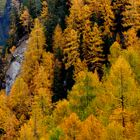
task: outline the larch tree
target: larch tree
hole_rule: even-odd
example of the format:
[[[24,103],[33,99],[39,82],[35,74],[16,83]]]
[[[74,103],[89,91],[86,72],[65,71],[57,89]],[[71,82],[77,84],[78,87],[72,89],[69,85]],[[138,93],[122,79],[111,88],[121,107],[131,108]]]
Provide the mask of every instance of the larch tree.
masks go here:
[[[135,140],[139,140],[140,138],[140,130],[139,132],[140,128],[140,122],[139,120],[136,124],[135,129],[135,137],[134,138]]]
[[[86,120],[82,122],[82,129],[80,137],[80,140],[94,140],[92,139],[96,140],[100,140],[103,139],[104,129],[100,121],[97,120],[95,116],[91,114],[90,116],[86,118]]]
[[[123,11],[122,13],[123,19],[122,17],[123,24],[122,24],[124,28],[130,28],[132,27],[136,29],[137,32],[139,28],[140,30],[140,12],[138,12],[138,8],[140,4],[139,2],[138,4],[138,0],[127,0],[129,1],[125,1],[124,13]]]
[[[87,65],[85,61],[81,61],[81,59],[77,59],[77,60],[74,66],[74,77],[75,81],[78,76],[78,72],[79,73],[83,71],[88,71]]]
[[[28,84],[29,88],[30,90],[33,84],[33,76],[34,78],[36,73],[37,73],[39,66],[41,62],[41,60],[43,53],[45,45],[46,42],[42,24],[40,22],[38,19],[35,19],[35,23],[34,27],[31,32],[29,39],[28,48],[25,54],[25,59],[23,63],[22,70],[22,77],[27,84]]]
[[[54,31],[53,38],[53,50],[55,57],[59,59],[59,61],[62,57],[62,30],[60,25],[58,24],[55,29]]]
[[[34,94],[34,96],[31,107],[30,118],[26,124],[22,125],[20,133],[20,139],[26,139],[24,138],[31,139],[41,139],[42,137],[46,139],[47,135],[47,131],[46,131],[48,126],[46,124],[48,120],[47,120],[49,115],[51,112],[51,95],[49,95],[48,91],[44,88],[40,88],[37,93],[35,96]]]
[[[79,52],[79,41],[77,33],[75,30],[68,27],[69,28],[66,28],[63,35],[63,40],[62,38],[63,42],[63,52],[64,58],[63,60],[65,64],[66,69],[70,68],[72,65],[73,67],[80,55]]]
[[[111,1],[109,0],[102,0],[98,3],[100,3],[100,8],[99,9],[102,15],[102,20],[104,21],[103,25],[104,35],[107,36],[112,37],[112,32],[115,24],[114,21],[115,17],[113,11],[112,10]]]
[[[32,19],[27,8],[26,7],[23,11],[23,12],[20,17],[20,20],[22,25],[28,33],[29,33],[31,26]]]
[[[138,51],[139,52],[140,52],[139,49],[140,42],[138,36],[137,38],[137,33],[135,29],[133,28],[130,29],[122,34],[124,34],[124,40],[125,48],[132,47]]]
[[[124,132],[123,134],[124,129],[120,124],[112,122],[112,123],[109,124],[106,128],[106,134],[103,139],[104,140],[124,140],[124,136],[123,138],[124,134]]]
[[[40,88],[44,88],[45,89],[50,93],[52,93],[52,89],[54,74],[54,55],[52,53],[48,52],[43,52],[40,65],[39,66],[35,77],[33,77],[33,84],[34,88],[33,92],[34,91],[37,93]]]
[[[19,137],[21,140],[28,139],[26,140],[33,139],[40,139],[41,138],[40,127],[41,129],[40,120],[42,120],[42,118],[40,115],[40,119],[35,116],[34,116],[32,117],[31,117],[29,121],[22,126],[20,131],[19,132]]]
[[[16,115],[18,120],[20,121],[21,125],[26,122],[30,115],[29,116],[30,112],[31,98],[29,94],[29,91],[28,86],[21,77],[18,77],[13,85],[11,90],[10,93],[9,100],[8,98],[9,102],[8,105],[11,110],[15,110],[14,113]]]
[[[62,129],[58,127],[54,128],[56,129],[52,129],[54,130],[50,132],[48,139],[53,140],[57,140],[65,138],[63,137],[64,135]]]
[[[123,51],[123,55],[125,58],[129,63],[135,75],[135,78],[138,83],[140,83],[140,72],[139,74],[140,65],[139,61],[140,57],[138,50],[132,47],[136,47],[134,46],[131,47],[128,47],[127,49]]]
[[[123,21],[122,18],[123,20],[123,15],[121,14],[125,11],[126,1],[127,0],[114,0],[112,1],[114,16],[115,14],[115,21],[114,32],[116,36],[116,39],[118,35],[120,39],[120,42],[123,43],[123,31],[125,30],[123,25]]]
[[[118,31],[121,31],[131,29],[129,28],[134,27],[137,31],[139,28],[140,15],[138,8],[139,10],[139,1],[137,0],[133,1],[135,0],[115,0],[117,1],[113,1],[113,7],[116,18],[116,23],[117,21],[116,26]]]
[[[33,84],[34,90],[33,90],[35,94],[33,98],[32,105],[32,120],[34,124],[33,127],[37,131],[38,131],[36,136],[45,134],[45,129],[47,126],[42,122],[46,121],[47,116],[51,113],[52,105],[52,93],[53,75],[53,66],[54,66],[53,62],[53,58],[54,58],[52,54],[48,52],[44,52],[43,56],[42,57],[42,63],[39,67],[38,69],[38,73],[36,75],[33,79]],[[36,126],[35,124],[36,122]]]
[[[72,28],[77,31],[78,35],[79,38],[82,39],[82,35],[85,27],[85,21],[88,20],[92,20],[94,22],[98,22],[97,19],[98,21],[97,17],[99,13],[99,2],[95,0],[96,1],[77,0],[72,0],[70,10],[70,14],[68,18],[66,18],[66,20],[68,27]]]
[[[81,14],[81,10],[84,5],[83,0],[72,0],[71,3],[70,11],[70,15],[67,19],[67,23],[69,27],[74,29],[76,29],[74,30],[79,29],[80,24],[79,15]]]
[[[44,0],[42,2],[42,7],[41,16],[40,17],[43,23],[45,23],[47,21],[49,14],[48,9],[48,5],[46,1]]]
[[[132,119],[130,119],[131,117],[136,115],[135,112],[135,108],[139,100],[139,89],[136,82],[132,71],[130,66],[126,60],[121,56],[120,56],[116,62],[116,63],[112,65],[110,72],[110,74],[108,80],[108,87],[107,87],[109,92],[112,97],[113,101],[113,102],[109,105],[113,107],[112,114],[110,117],[110,121],[114,121],[120,124],[125,130],[124,132],[128,134],[128,131],[133,131],[134,126],[134,123]],[[132,127],[129,127],[129,125],[132,125]]]
[[[74,113],[73,113],[68,117],[66,118],[60,126],[60,129],[61,127],[64,133],[64,137],[62,138],[69,140],[73,140],[78,139],[78,136],[79,138],[81,131],[81,126],[82,128],[81,123],[81,122],[77,115]]]
[[[139,61],[140,53],[140,47],[139,49],[140,43],[139,38],[137,36],[136,30],[133,28],[129,29],[128,31],[124,32],[124,41],[126,49],[126,50],[123,51],[123,54],[126,59],[129,63],[132,69],[135,74],[135,77],[139,83],[140,79],[139,70],[140,65],[138,61]]]
[[[121,45],[116,41],[111,45],[110,50],[109,60],[112,65],[118,58],[121,54],[122,48],[121,50]]]
[[[69,116],[71,112],[69,106],[69,102],[66,100],[64,100],[60,101],[62,100],[58,101],[55,107],[56,107],[54,111],[53,112],[53,120],[55,125],[58,125],[62,123],[64,119],[68,117]]]
[[[82,71],[78,73],[75,81],[76,81],[70,92],[68,97],[70,104],[71,109],[78,114],[78,115],[82,120],[86,118],[91,112],[89,112],[87,108],[88,108],[94,99],[95,99],[98,92],[98,87],[99,89],[100,85],[99,79],[97,73],[95,73],[84,71]]]
[[[46,136],[46,132],[48,125],[46,125],[48,122],[48,117],[51,113],[52,108],[51,95],[45,88],[40,88],[38,91],[38,95],[37,93],[34,97],[34,101],[32,105],[31,119],[30,120],[32,123],[32,128],[34,135],[36,138],[44,136],[44,137]]]
[[[27,140],[34,139],[34,135],[32,131],[31,125],[29,122],[29,125],[25,123],[21,128],[19,132],[19,138],[22,140],[26,139]]]
[[[8,101],[9,103],[7,96],[3,94],[5,93],[1,91],[0,94],[1,92],[0,99],[1,99],[0,102],[0,127],[1,133],[3,135],[0,135],[1,140],[2,139],[15,139],[13,138],[17,137],[18,134],[19,122],[12,110],[10,110],[10,108],[8,106]]]
[[[97,23],[95,23],[93,28],[91,27],[91,23],[88,19],[85,25],[85,29],[83,35],[83,44],[82,48],[83,52],[83,57],[86,61],[87,64],[91,70],[96,69],[94,68],[100,69],[102,66],[103,60],[104,62],[103,51],[103,43],[104,43],[101,37],[101,33],[98,27]]]
[[[54,64],[54,55],[49,52],[44,52],[42,55],[42,61],[39,67],[35,77],[33,79],[33,88],[32,92],[35,94],[33,98],[33,102],[32,111],[34,114],[34,115],[39,114],[40,111],[40,115],[45,117],[46,116],[51,112],[52,104],[52,98],[53,92],[52,90],[53,86]],[[39,116],[38,117],[39,119]]]

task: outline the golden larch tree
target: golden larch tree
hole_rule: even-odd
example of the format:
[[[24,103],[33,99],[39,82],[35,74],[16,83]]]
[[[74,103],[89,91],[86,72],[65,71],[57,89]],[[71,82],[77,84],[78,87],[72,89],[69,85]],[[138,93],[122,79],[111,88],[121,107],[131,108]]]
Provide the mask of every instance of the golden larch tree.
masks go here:
[[[88,20],[87,19],[85,26],[85,28],[83,36],[83,44],[82,48],[83,52],[83,58],[85,59],[88,66],[93,69],[98,68],[96,69],[101,68],[102,64],[104,60],[103,53],[103,43],[104,43],[101,37],[101,33],[96,22],[93,27],[92,29],[91,22]]]
[[[28,84],[29,88],[32,87],[33,81],[33,76],[34,78],[36,73],[37,73],[39,66],[41,62],[41,60],[44,50],[43,50],[45,46],[46,41],[45,39],[45,35],[43,29],[43,27],[39,20],[40,19],[35,19],[35,23],[34,28],[33,28],[29,37],[29,42],[27,50],[25,54],[25,58],[22,66],[22,77],[27,84]]]
[[[81,124],[82,126],[81,122],[78,117],[75,113],[73,113],[68,117],[66,118],[60,126],[62,129],[64,133],[64,135],[63,139],[72,140],[78,139],[79,135],[80,137],[81,131],[81,126],[82,128]]]
[[[65,64],[66,69],[67,69],[75,64],[80,55],[79,52],[79,41],[77,33],[74,29],[68,28],[66,28],[63,35],[63,50],[64,58],[63,60]]]
[[[86,118],[86,120],[82,122],[82,129],[80,137],[80,140],[94,140],[92,139],[97,140],[101,140],[103,138],[104,130],[104,129],[100,121],[97,120],[95,116],[91,114],[90,116]]]
[[[62,30],[60,25],[58,24],[55,29],[54,31],[53,38],[53,50],[55,57],[60,58],[62,57]]]

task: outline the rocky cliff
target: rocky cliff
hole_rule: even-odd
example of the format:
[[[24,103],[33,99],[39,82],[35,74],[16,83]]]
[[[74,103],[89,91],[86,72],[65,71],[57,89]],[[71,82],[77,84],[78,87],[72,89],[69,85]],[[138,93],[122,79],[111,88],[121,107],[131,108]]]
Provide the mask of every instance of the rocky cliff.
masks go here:
[[[8,95],[13,84],[16,78],[19,74],[20,73],[21,65],[23,61],[24,57],[24,53],[26,50],[28,42],[28,37],[26,36],[27,37],[23,37],[19,42],[17,46],[18,46],[15,51],[11,56],[9,60],[9,64],[6,74],[6,91],[7,95]]]

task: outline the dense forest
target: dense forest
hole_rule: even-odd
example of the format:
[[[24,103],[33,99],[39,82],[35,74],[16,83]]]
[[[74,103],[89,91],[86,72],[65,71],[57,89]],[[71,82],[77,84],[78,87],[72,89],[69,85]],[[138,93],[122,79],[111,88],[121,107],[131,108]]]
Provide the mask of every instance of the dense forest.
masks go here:
[[[1,64],[8,60],[15,50],[20,40],[26,36],[28,39],[27,51],[26,49],[20,72],[11,88],[10,93],[7,95],[4,87],[0,91],[0,139],[5,140],[140,140],[140,0],[11,0],[9,35],[1,53]],[[5,72],[1,72],[3,67],[0,67],[0,78],[3,82]]]

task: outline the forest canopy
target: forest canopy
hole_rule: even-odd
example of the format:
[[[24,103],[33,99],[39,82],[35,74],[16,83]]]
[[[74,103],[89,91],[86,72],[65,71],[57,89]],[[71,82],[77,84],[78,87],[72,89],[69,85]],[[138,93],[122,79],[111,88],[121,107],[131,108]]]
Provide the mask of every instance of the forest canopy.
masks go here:
[[[6,95],[5,90],[0,90],[0,139],[5,139],[9,140],[13,139],[26,140],[140,140],[140,60],[140,0],[24,0],[21,2],[14,0],[11,2],[14,3],[11,8],[9,37],[6,46],[5,57],[15,51],[18,42],[23,36],[28,36],[28,45],[24,57],[20,72],[13,85],[8,96]]]

